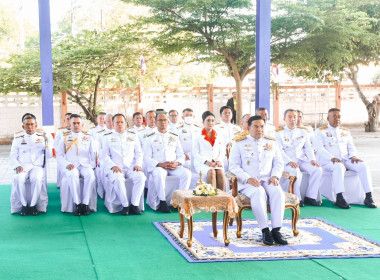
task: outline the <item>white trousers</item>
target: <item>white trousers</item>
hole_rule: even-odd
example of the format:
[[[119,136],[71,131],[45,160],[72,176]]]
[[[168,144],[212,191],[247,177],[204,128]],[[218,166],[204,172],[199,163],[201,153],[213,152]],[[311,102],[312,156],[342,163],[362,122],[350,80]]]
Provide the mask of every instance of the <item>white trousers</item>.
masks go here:
[[[42,167],[36,166],[31,169],[32,170],[22,172],[16,175],[17,191],[18,196],[21,202],[22,206],[35,206],[37,203],[41,193],[44,171]],[[27,200],[27,192],[26,188],[25,183],[28,178],[30,180],[31,190],[31,200],[29,203]]]
[[[135,171],[125,168],[122,173],[114,173],[112,170],[108,171],[109,175],[110,181],[123,207],[128,207],[129,205],[125,183],[125,178],[130,178],[133,183],[132,195],[131,200],[131,204],[135,206],[139,206],[141,197],[143,193],[145,185],[146,177],[143,172],[139,172]]]
[[[81,204],[89,205],[90,197],[93,189],[95,189],[96,184],[96,180],[95,175],[93,169],[89,167],[80,166],[69,171],[66,167],[63,172],[65,177],[72,196],[72,198],[75,204]],[[84,184],[83,188],[82,197],[81,197],[80,175],[84,180]]]
[[[355,163],[351,163],[351,160],[343,160],[343,163],[334,163],[330,162],[322,166],[323,170],[325,170],[332,173],[332,182],[335,193],[337,194],[345,191],[344,184],[344,178],[346,169],[351,170],[357,172],[362,185],[365,192],[372,192],[372,177],[369,169],[366,163],[362,162]]]
[[[306,172],[309,176],[308,184],[306,192],[306,197],[312,198],[317,200],[318,193],[319,191],[320,183],[322,176],[322,169],[323,168],[312,165],[310,162],[298,161],[299,167],[302,172]],[[299,181],[299,185],[300,184],[302,180],[298,180],[298,177],[296,182]],[[301,197],[297,195],[301,201]]]
[[[184,166],[179,166],[172,170],[167,170],[160,167],[156,167],[151,173],[151,175],[153,179],[156,192],[158,197],[160,201],[166,201],[165,186],[165,180],[168,175],[172,175],[178,177],[179,179],[179,185],[177,189],[184,190],[190,189],[189,188],[191,181],[191,173],[189,169],[182,167]]]
[[[240,192],[250,198],[251,206],[253,213],[257,219],[258,225],[261,229],[268,227],[267,202],[268,197],[271,211],[271,218],[272,228],[281,227],[284,214],[285,200],[285,196],[281,186],[275,186],[271,183],[269,186],[267,182],[261,181],[261,187],[255,187],[249,184],[242,185],[243,189],[240,190]]]

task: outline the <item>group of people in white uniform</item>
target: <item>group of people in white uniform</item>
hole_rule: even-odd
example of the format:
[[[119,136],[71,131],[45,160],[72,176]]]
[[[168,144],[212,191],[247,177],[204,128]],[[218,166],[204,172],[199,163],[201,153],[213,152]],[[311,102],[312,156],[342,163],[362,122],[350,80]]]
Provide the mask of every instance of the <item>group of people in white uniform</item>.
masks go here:
[[[349,130],[340,125],[340,110],[336,108],[329,109],[327,120],[329,124],[313,131],[311,127],[303,125],[303,113],[289,108],[284,113],[284,126],[277,129],[268,123],[268,114],[266,108],[258,108],[253,117],[249,114],[244,115],[239,126],[231,123],[233,109],[224,105],[219,111],[221,120],[219,124],[215,124],[215,115],[209,111],[202,113],[202,127],[194,124],[195,116],[192,109],[187,108],[182,111],[182,117],[175,109],[168,112],[162,110],[134,113],[132,117],[133,126],[129,129],[124,114],[113,114],[99,113],[96,126],[87,132],[83,130],[83,121],[80,115],[67,113],[65,117],[66,126],[59,129],[54,139],[38,128],[35,115],[27,113],[22,118],[22,130],[14,135],[10,156],[10,163],[15,172],[11,198],[12,212],[22,215],[36,215],[46,211],[47,200],[46,186],[46,160],[52,156],[55,148],[57,163],[57,186],[60,187],[62,212],[72,212],[76,215],[87,215],[97,210],[97,195],[103,200],[110,214],[119,212],[123,215],[142,214],[144,202],[143,198],[144,188],[155,193],[158,200],[156,209],[164,213],[171,213],[166,194],[167,175],[178,177],[177,189],[185,190],[190,188],[192,176],[203,174],[207,182],[221,190],[226,190],[227,181],[226,172],[230,170],[238,179],[238,191],[250,198],[252,209],[262,233],[262,239],[265,245],[279,244],[286,245],[288,241],[280,234],[284,212],[284,192],[288,183],[281,178],[284,171],[298,177],[294,189],[301,205],[319,206],[318,193],[323,170],[332,172],[332,184],[336,194],[335,206],[346,209],[350,207],[344,197],[344,174],[347,169],[358,173],[365,193],[364,204],[372,209],[376,207],[372,197],[372,183],[369,167],[357,155]],[[305,197],[301,198],[300,185],[303,172],[310,175]],[[271,231],[267,214],[267,201],[271,210]],[[229,143],[231,148],[227,159],[226,148]],[[128,190],[126,179],[131,186]],[[145,117],[146,126],[142,125]],[[38,203],[45,199],[46,203]]]

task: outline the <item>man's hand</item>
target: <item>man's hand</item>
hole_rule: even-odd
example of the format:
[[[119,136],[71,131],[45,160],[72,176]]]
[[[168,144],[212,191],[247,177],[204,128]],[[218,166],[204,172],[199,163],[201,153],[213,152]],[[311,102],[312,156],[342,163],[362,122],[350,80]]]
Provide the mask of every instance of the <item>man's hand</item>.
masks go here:
[[[110,169],[114,172],[112,173],[122,173],[123,172],[122,169],[117,166],[115,166]]]
[[[293,162],[289,162],[288,164],[293,168],[298,168],[299,166],[297,163]]]
[[[312,160],[311,163],[313,166],[320,167],[320,164],[314,160]]]
[[[268,182],[269,186],[272,182],[274,186],[278,186],[279,184],[279,182],[277,178],[276,177],[273,177],[269,178]]]
[[[249,178],[247,182],[249,184],[250,184],[255,187],[260,187],[261,185],[261,184],[257,179],[253,178]]]
[[[139,166],[135,166],[133,169],[133,171],[142,171],[142,168]]]
[[[72,164],[68,164],[70,165],[67,165],[66,169],[71,170],[75,168],[76,167]]]
[[[18,174],[23,172],[23,167],[22,166],[18,166],[16,169],[16,173]]]
[[[173,170],[177,167],[179,166],[179,162],[167,162],[167,169],[172,170]]]
[[[351,159],[351,163],[355,163],[362,162],[364,161],[356,157],[352,157]]]
[[[190,158],[185,152],[185,160],[190,160]]]
[[[341,163],[343,162],[339,159],[337,158],[332,158],[331,160],[333,163],[334,165],[336,162]]]

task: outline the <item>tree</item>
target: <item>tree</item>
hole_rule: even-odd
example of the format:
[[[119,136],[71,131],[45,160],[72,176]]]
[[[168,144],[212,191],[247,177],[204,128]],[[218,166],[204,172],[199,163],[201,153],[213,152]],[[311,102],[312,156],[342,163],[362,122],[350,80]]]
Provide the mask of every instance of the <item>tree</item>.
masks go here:
[[[376,131],[377,114],[376,109],[376,101],[371,101],[364,95],[357,78],[360,65],[367,65],[372,62],[376,63],[380,62],[380,4],[378,0],[311,0],[286,3],[287,9],[278,14],[278,18],[289,18],[291,14],[286,11],[293,10],[299,11],[304,23],[314,22],[314,25],[306,24],[299,26],[299,36],[281,45],[277,45],[279,56],[275,58],[275,62],[283,64],[293,75],[328,82],[332,80],[341,80],[344,76],[351,80],[359,96],[366,107],[368,114],[368,126],[367,131]]]
[[[155,47],[163,53],[190,53],[196,57],[198,61],[206,61],[227,66],[230,75],[235,79],[237,95],[237,119],[242,118],[242,80],[255,69],[255,21],[254,8],[251,0],[164,0],[160,1],[152,0],[123,0],[127,2],[132,2],[138,5],[142,5],[150,8],[149,12],[142,19],[143,23],[149,25],[154,35],[153,40]]]
[[[53,75],[54,93],[59,93],[65,91],[71,99],[81,107],[87,119],[96,124],[96,115],[99,110],[98,105],[98,92],[104,80],[108,79],[108,83],[121,83],[125,82],[121,78],[127,79],[132,76],[139,77],[139,54],[142,46],[138,44],[139,40],[130,26],[123,26],[107,32],[99,33],[95,31],[86,31],[74,37],[67,37],[63,40],[53,47]],[[39,50],[31,49],[24,54],[19,54],[13,55],[5,62],[9,67],[0,68],[0,79],[2,82],[0,85],[0,92],[6,93],[12,91],[25,91],[30,93],[39,94],[41,93]]]

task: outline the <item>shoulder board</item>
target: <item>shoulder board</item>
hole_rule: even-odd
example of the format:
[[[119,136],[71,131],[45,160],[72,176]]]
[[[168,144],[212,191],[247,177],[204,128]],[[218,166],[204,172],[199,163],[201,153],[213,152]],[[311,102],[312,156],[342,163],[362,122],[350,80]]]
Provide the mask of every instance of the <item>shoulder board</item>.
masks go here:
[[[196,127],[201,128],[199,125],[195,124],[193,125]]]
[[[97,127],[95,126],[93,126],[88,129],[93,129]]]
[[[268,136],[264,136],[265,139],[276,141],[276,139],[272,137]]]
[[[43,137],[45,135],[39,134],[36,133],[37,136]]]
[[[135,132],[134,131],[130,129],[130,130],[127,131],[130,133],[135,134]]]
[[[59,127],[58,130],[61,130],[67,128],[65,127]]]
[[[97,133],[101,133],[105,131],[105,129],[100,129],[102,130],[97,131]]]
[[[243,132],[239,132],[233,139],[233,141],[238,142],[243,140],[246,139],[249,133],[248,131],[241,131]]]
[[[25,136],[23,135],[18,135],[20,136],[16,136],[15,139],[20,138]]]
[[[104,134],[102,135],[105,136],[112,134],[112,132],[109,132]]]
[[[184,125],[182,124],[176,127],[178,128],[176,129],[183,128]]]
[[[274,131],[278,132],[284,129],[283,127],[280,127]]]
[[[349,130],[349,128],[343,127],[339,127],[343,130]]]
[[[87,134],[88,132],[89,131],[82,130],[82,133]]]
[[[308,129],[304,126],[297,126],[298,128],[307,130]]]
[[[84,134],[88,136],[93,136],[91,134],[83,131],[82,130],[83,134]]]
[[[178,135],[172,132],[169,132],[169,133],[174,135],[177,136],[178,136]]]
[[[216,123],[215,125],[220,125],[220,123]]]
[[[63,135],[67,135],[71,134],[71,131],[67,131],[63,133]]]
[[[324,130],[328,128],[328,126],[322,126],[324,127],[320,127],[319,130]]]
[[[153,132],[151,133],[146,135],[146,137],[149,137],[155,134],[155,132]]]
[[[18,134],[24,131],[22,130],[16,132],[13,134]]]
[[[44,132],[43,129],[36,129],[37,132],[42,133]]]

